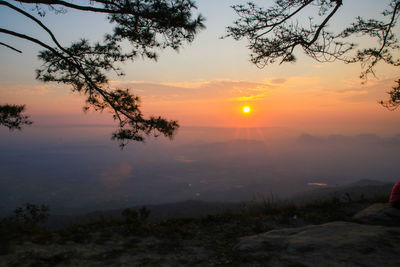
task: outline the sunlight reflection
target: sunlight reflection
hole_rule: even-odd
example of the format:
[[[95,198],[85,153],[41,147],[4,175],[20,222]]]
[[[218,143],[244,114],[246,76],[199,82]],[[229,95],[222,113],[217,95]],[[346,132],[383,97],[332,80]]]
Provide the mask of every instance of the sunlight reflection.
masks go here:
[[[110,166],[103,169],[100,175],[100,178],[104,185],[111,189],[114,189],[120,186],[128,177],[132,172],[133,169],[131,165],[127,164],[122,164],[120,165],[114,166]]]
[[[315,182],[311,183],[311,182],[307,184],[310,186],[317,186],[322,187],[323,186],[327,186],[327,184],[325,183],[317,183]]]

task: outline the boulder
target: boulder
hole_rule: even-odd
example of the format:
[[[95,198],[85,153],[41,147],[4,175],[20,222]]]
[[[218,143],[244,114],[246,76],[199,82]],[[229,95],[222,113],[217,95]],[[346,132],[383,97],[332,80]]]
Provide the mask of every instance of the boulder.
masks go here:
[[[321,225],[314,225],[297,228],[293,228],[270,231],[262,234],[242,238],[234,249],[239,252],[246,254],[250,254],[251,258],[260,258],[265,259],[264,265],[285,266],[292,265],[299,266],[400,266],[400,228],[383,226],[366,225],[349,222],[333,222]]]
[[[365,209],[359,212],[352,217],[357,222],[365,224],[377,225],[396,226],[400,226],[400,209],[396,209],[392,207],[389,203],[378,203],[372,205]]]

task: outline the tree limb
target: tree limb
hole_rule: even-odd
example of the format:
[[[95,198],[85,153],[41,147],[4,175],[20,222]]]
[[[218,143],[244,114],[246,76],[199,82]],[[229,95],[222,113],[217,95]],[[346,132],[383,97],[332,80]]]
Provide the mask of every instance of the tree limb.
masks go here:
[[[70,3],[65,1],[57,0],[15,0],[15,1],[23,3],[32,4],[36,4],[55,5],[59,5],[78,10],[85,11],[95,12],[104,13],[125,14],[130,14],[130,10],[115,10],[104,8],[99,8],[88,6],[78,5]],[[96,1],[94,2],[98,2],[100,1]]]
[[[58,47],[65,52],[66,52],[62,46],[59,43],[55,36],[49,28],[45,26],[42,22],[23,10],[5,1],[0,1],[0,5],[6,6],[18,12],[23,15],[32,20],[45,30],[50,36],[51,38],[57,46]]]
[[[400,6],[400,2],[397,2],[394,9],[393,14],[385,34],[384,37],[381,48],[380,47],[379,54],[383,51],[383,50],[386,45],[387,39],[389,34],[391,30],[396,16],[397,11]]]
[[[112,137],[121,141],[121,146],[125,145],[126,140],[144,141],[142,134],[157,136],[159,132],[171,138],[178,126],[177,121],[168,121],[160,117],[152,117],[145,119],[139,108],[139,98],[131,94],[128,90],[116,89],[112,90],[107,87],[108,79],[104,72],[113,70],[119,75],[123,75],[119,68],[113,65],[117,62],[123,62],[141,55],[153,59],[157,57],[156,50],[168,48],[178,49],[184,41],[191,42],[198,30],[204,27],[203,23],[204,19],[200,14],[193,20],[191,10],[197,8],[191,0],[118,0],[114,1],[102,0],[93,0],[89,3],[102,4],[105,8],[99,8],[95,6],[85,6],[74,4],[70,1],[56,0],[14,0],[20,3],[35,4],[40,16],[45,16],[38,5],[42,4],[51,6],[58,5],[83,11],[107,13],[110,23],[116,24],[113,33],[105,36],[104,43],[96,43],[92,46],[85,38],[65,48],[60,44],[51,30],[38,19],[22,9],[5,1],[0,0],[0,5],[5,6],[32,20],[48,33],[51,39],[55,44],[55,48],[34,37],[0,27],[0,32],[9,35],[35,43],[45,49],[39,53],[39,58],[45,62],[37,72],[36,78],[45,82],[54,82],[72,85],[74,91],[81,92],[87,96],[85,110],[91,107],[98,111],[106,109],[112,110],[114,120],[119,121],[119,129]],[[120,43],[126,40],[133,46],[132,51],[124,52]]]
[[[305,54],[319,62],[331,62],[337,60],[347,63],[361,63],[362,69],[361,78],[366,79],[369,74],[375,75],[374,70],[378,62],[382,61],[393,66],[400,66],[399,50],[400,46],[399,41],[393,29],[400,17],[400,0],[390,0],[389,7],[381,13],[386,19],[373,19],[365,20],[359,16],[352,24],[337,34],[330,32],[326,29],[329,22],[336,15],[343,4],[343,0],[273,0],[273,6],[266,8],[258,7],[252,1],[246,5],[234,5],[233,8],[239,17],[231,26],[227,27],[228,34],[224,37],[231,37],[237,40],[244,38],[248,39],[248,46],[251,51],[251,60],[257,67],[262,68],[279,60],[280,63],[296,61],[294,53],[296,47],[301,47]],[[306,6],[316,6],[319,10],[318,16],[321,17],[322,22],[314,24],[314,20],[310,16],[309,27],[305,26],[297,20],[295,16],[299,17],[300,11],[304,10]],[[379,46],[356,49],[357,44],[352,42],[360,35],[377,39]],[[400,105],[400,90],[398,85],[389,92],[390,100],[381,103],[388,108]],[[354,34],[356,38],[350,39]]]
[[[15,48],[9,45],[2,42],[0,42],[0,45],[4,46],[19,53],[22,53],[22,51]]]
[[[90,83],[93,89],[95,89],[98,93],[102,95],[108,104],[115,110],[119,112],[128,118],[129,118],[133,120],[136,118],[133,117],[121,110],[110,101],[105,91],[101,89],[90,79],[82,68],[78,65],[67,58],[65,57],[56,50],[48,45],[44,43],[39,40],[29,36],[12,31],[2,28],[0,28],[0,32],[7,34],[27,40],[28,40],[41,46],[47,49],[62,59],[66,61],[72,65],[79,70],[80,73],[85,77],[86,81]]]
[[[320,34],[322,30],[326,25],[328,22],[337,11],[340,7],[342,4],[342,0],[336,0],[336,5],[334,9],[324,20],[319,26],[314,36],[314,37],[311,41],[307,42],[304,43],[309,46],[315,42],[319,37]]]
[[[2,28],[0,28],[0,32],[6,34],[10,35],[23,39],[30,41],[39,45],[45,48],[62,57],[64,57],[63,56],[50,46],[37,39],[30,36],[12,31]]]
[[[269,30],[256,36],[256,38],[258,38],[271,32],[275,27],[276,26],[283,24],[286,21],[293,17],[303,9],[313,2],[313,0],[307,0],[309,1],[305,1],[303,5],[301,6],[295,11],[288,16],[281,20],[281,21],[274,23],[270,25],[265,25],[265,27],[271,27]]]

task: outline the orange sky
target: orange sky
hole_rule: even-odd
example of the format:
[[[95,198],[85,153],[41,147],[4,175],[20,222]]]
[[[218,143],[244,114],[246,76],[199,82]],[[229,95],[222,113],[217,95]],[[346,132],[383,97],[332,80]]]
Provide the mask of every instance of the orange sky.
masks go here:
[[[207,29],[200,34],[193,44],[187,46],[178,53],[166,51],[161,54],[158,62],[141,61],[121,65],[127,75],[121,78],[112,76],[112,87],[127,88],[142,98],[142,111],[149,115],[161,115],[171,119],[178,120],[181,126],[248,127],[289,127],[312,132],[345,133],[373,132],[386,134],[397,133],[400,120],[400,111],[390,112],[379,105],[377,101],[386,99],[386,92],[393,86],[399,70],[385,66],[379,66],[377,70],[377,78],[371,77],[364,85],[358,77],[361,71],[360,65],[328,64],[320,64],[298,53],[300,59],[295,64],[273,65],[260,70],[250,63],[245,42],[236,42],[229,39],[219,40],[225,32],[225,26],[229,25],[235,17],[228,5],[236,1],[221,2],[212,7],[213,1],[199,1],[199,9],[207,18]],[[83,114],[84,97],[72,93],[67,86],[55,84],[43,84],[34,80],[34,69],[41,64],[35,58],[38,50],[25,43],[26,52],[22,55],[13,53],[1,47],[0,56],[3,60],[0,66],[0,103],[26,104],[28,113],[40,124],[50,124],[111,123],[109,114]],[[101,25],[102,17],[97,17],[86,23],[82,22],[81,31],[70,33],[71,40],[86,34],[91,24]],[[373,12],[374,5],[379,6],[376,1],[364,0],[367,14]],[[249,105],[252,109],[251,114],[243,114],[241,110],[244,105]],[[97,25],[98,33],[92,33],[94,39],[102,35],[101,27]],[[63,15],[65,19],[73,21],[75,13]],[[57,32],[63,32],[63,25],[55,25]],[[353,16],[346,11],[342,16]],[[58,17],[49,15],[49,21]],[[18,27],[16,22],[12,27]]]

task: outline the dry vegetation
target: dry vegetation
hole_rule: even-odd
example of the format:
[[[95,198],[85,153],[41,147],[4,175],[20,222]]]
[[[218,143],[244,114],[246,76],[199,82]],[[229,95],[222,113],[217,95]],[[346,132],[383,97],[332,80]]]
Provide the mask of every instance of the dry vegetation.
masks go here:
[[[199,218],[182,218],[151,222],[147,219],[150,212],[146,207],[138,211],[128,209],[123,212],[121,218],[99,216],[96,220],[83,224],[73,224],[58,230],[47,229],[41,226],[48,214],[46,207],[27,206],[16,210],[15,217],[3,218],[0,225],[1,245],[0,263],[13,266],[37,266],[72,265],[76,266],[129,265],[206,265],[253,264],[262,263],[265,259],[252,257],[242,253],[237,253],[232,249],[241,237],[265,232],[274,229],[303,226],[310,224],[320,224],[333,221],[351,221],[351,217],[357,212],[373,203],[380,202],[387,202],[388,195],[378,197],[354,199],[350,198],[344,199],[334,198],[327,200],[316,201],[298,206],[288,203],[278,203],[272,198],[264,198],[262,202],[244,204],[241,212],[233,212],[227,211],[219,214],[206,216]]]

